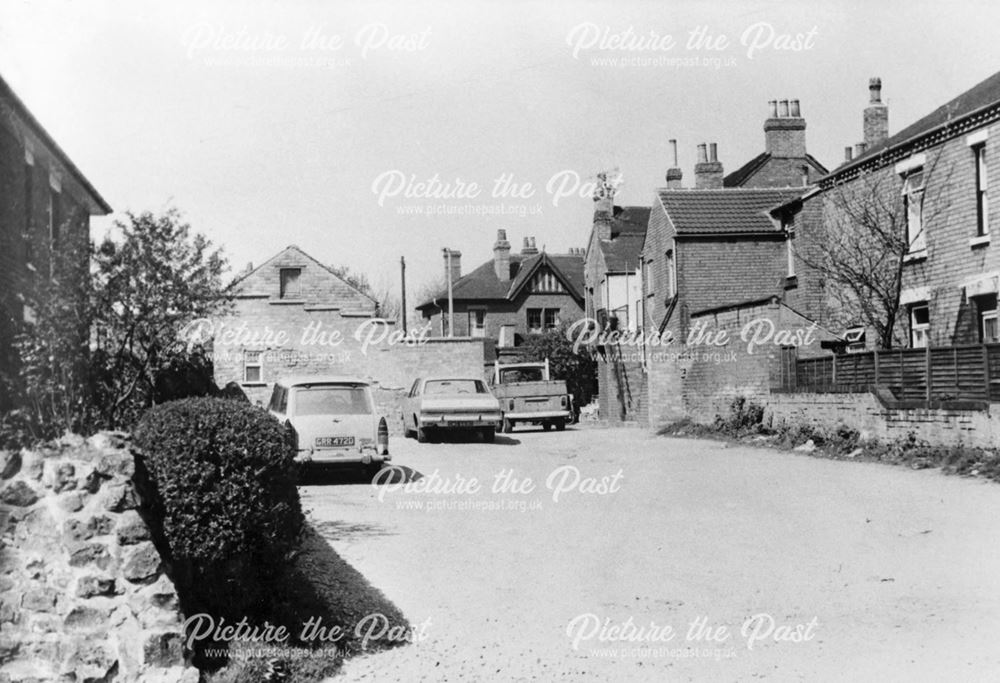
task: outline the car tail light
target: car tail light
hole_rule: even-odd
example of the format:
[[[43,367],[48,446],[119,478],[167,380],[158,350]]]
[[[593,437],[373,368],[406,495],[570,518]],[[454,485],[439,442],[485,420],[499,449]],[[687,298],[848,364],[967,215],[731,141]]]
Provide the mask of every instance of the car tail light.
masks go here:
[[[561,396],[561,404],[562,408],[567,408],[568,403],[568,399],[566,395]]]
[[[513,399],[509,399],[508,410],[512,412],[515,408],[515,403]]]
[[[377,431],[377,446],[379,453],[383,455],[388,454],[388,441],[389,437],[387,424],[385,419],[381,417]]]
[[[289,442],[291,445],[293,451],[297,453],[299,449],[299,440],[298,435],[296,431],[289,420],[285,422],[285,427],[287,431]]]

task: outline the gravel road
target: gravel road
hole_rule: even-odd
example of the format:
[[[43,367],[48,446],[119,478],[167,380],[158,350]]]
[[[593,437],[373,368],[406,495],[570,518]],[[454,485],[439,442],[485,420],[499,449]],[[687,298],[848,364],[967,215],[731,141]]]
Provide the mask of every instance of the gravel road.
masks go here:
[[[640,430],[571,429],[564,432],[517,431],[490,444],[393,442],[394,464],[423,475],[406,488],[400,483],[378,488],[363,482],[303,486],[303,506],[336,551],[396,603],[415,626],[412,643],[384,653],[350,659],[338,680],[379,681],[618,681],[849,680],[868,681],[995,680],[1000,668],[1000,485],[874,464],[837,462],[763,449],[653,436]]]

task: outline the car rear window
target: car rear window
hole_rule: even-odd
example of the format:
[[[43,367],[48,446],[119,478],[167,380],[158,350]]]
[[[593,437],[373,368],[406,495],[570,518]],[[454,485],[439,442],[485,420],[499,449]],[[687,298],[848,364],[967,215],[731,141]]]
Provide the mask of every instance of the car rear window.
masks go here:
[[[428,395],[439,394],[461,394],[466,393],[471,394],[476,393],[480,394],[487,393],[487,389],[482,381],[457,379],[458,380],[430,380],[425,383],[424,393]]]
[[[296,387],[295,413],[299,416],[331,414],[346,415],[371,414],[372,408],[368,392],[364,386],[336,385]]]

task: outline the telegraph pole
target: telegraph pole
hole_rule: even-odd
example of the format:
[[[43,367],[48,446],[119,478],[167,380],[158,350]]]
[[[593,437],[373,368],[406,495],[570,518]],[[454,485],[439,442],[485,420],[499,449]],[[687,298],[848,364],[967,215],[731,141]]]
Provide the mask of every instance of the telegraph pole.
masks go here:
[[[402,328],[404,336],[407,334],[407,317],[406,294],[406,268],[405,259],[402,255],[400,259],[401,273],[401,306]]]

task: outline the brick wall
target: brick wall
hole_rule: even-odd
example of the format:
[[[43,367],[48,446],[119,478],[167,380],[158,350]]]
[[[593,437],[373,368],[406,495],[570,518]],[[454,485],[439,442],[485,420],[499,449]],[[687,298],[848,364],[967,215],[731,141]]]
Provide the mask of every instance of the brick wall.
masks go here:
[[[991,404],[989,411],[930,409],[892,410],[883,408],[874,396],[868,393],[848,394],[774,394],[769,397],[765,416],[776,426],[783,424],[805,424],[829,430],[844,425],[859,431],[863,437],[890,441],[913,434],[919,439],[935,445],[961,445],[994,449],[1000,441],[1000,404]]]
[[[649,401],[647,373],[638,350],[624,349],[619,360],[598,360],[598,399],[600,419],[614,425],[629,422],[635,422],[645,425],[649,420]]]
[[[779,302],[739,307],[691,318],[691,330],[702,329],[706,332],[700,343],[683,344],[696,339],[680,338],[669,346],[649,349],[648,410],[650,427],[686,417],[698,422],[709,423],[718,415],[726,415],[733,399],[739,396],[750,397],[763,403],[770,394],[770,388],[776,381],[782,345],[775,343],[778,333],[784,330],[803,336],[813,322]],[[821,327],[809,336],[809,344],[796,348],[800,358],[827,353],[820,348],[820,341],[834,337]],[[722,331],[726,336],[726,343],[719,346],[710,342]]]

